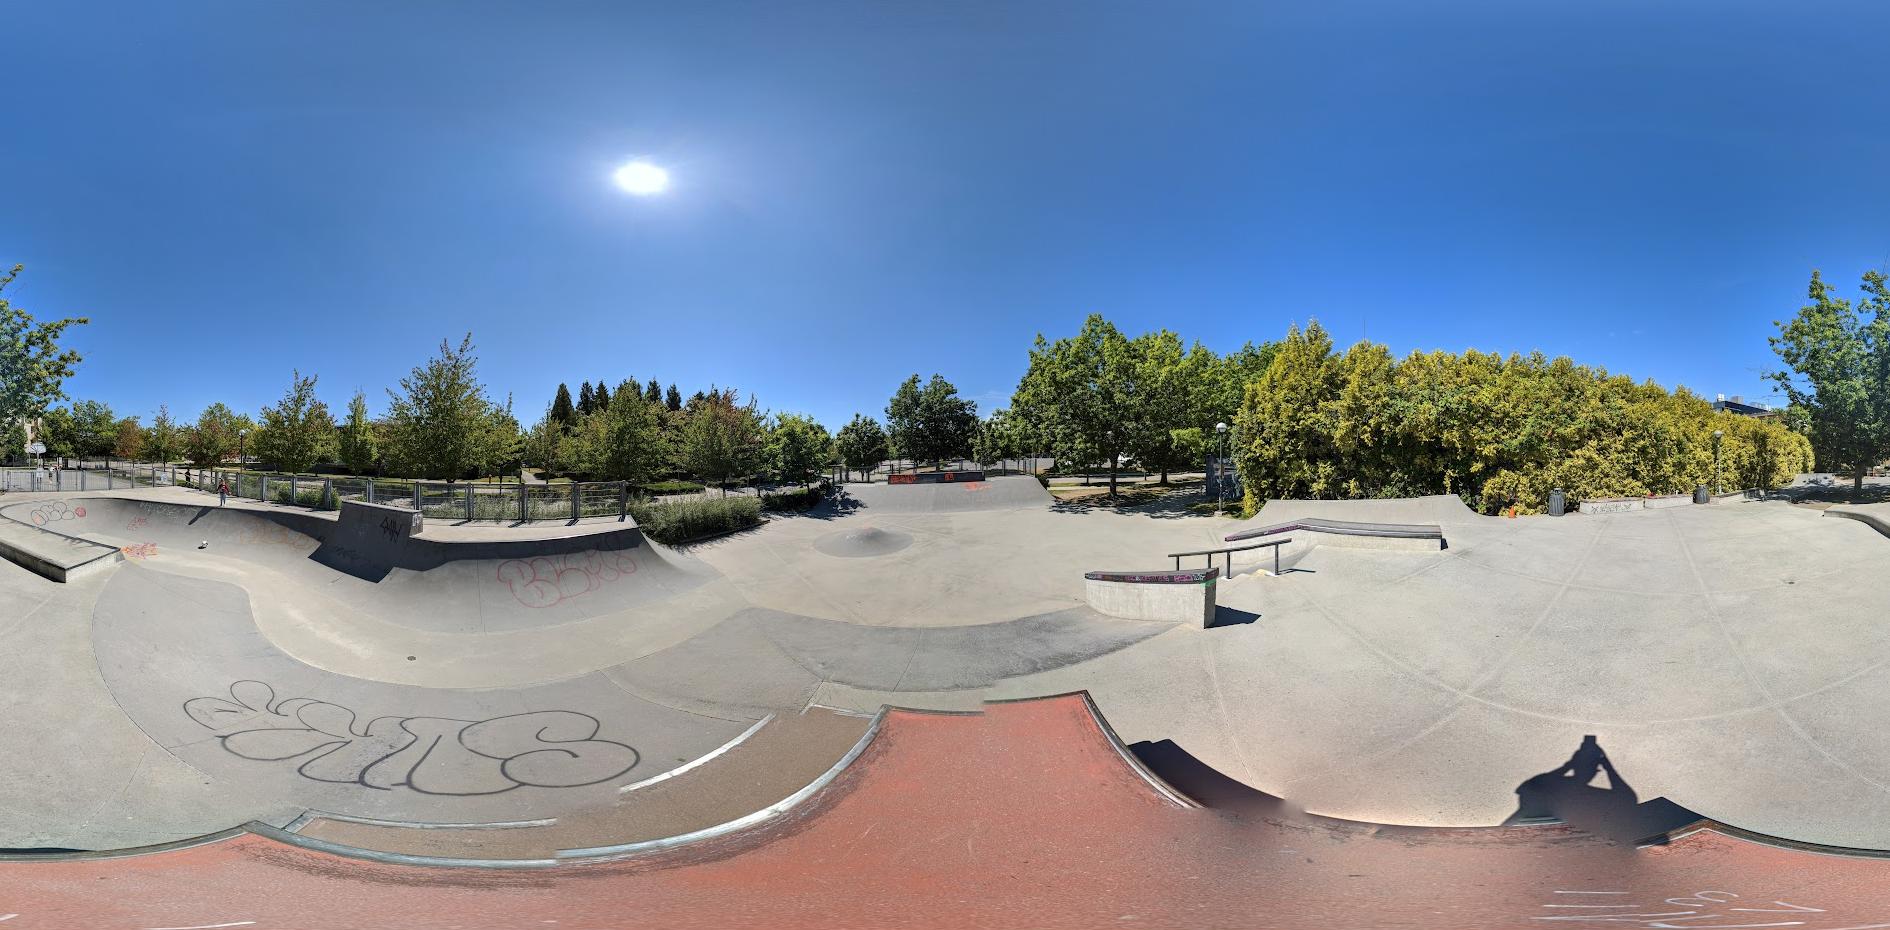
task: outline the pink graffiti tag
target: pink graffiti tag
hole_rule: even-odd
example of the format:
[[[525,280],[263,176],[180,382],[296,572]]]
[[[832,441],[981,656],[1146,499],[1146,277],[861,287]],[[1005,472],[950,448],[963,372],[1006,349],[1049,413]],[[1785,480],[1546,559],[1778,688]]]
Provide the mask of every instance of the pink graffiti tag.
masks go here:
[[[147,542],[120,547],[123,554],[126,558],[142,560],[157,556],[158,546],[154,543]]]
[[[130,520],[126,525],[125,529],[135,529],[142,528],[148,525],[148,520],[141,515]]]
[[[629,551],[606,552],[589,551],[577,554],[505,561],[497,568],[497,579],[506,585],[519,603],[531,609],[550,607],[566,599],[582,595],[636,572],[637,566]]]

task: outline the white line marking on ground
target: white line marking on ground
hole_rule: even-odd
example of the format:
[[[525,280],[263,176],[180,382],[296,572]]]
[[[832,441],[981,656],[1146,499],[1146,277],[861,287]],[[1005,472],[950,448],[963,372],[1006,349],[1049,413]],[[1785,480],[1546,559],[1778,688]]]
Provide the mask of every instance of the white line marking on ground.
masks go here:
[[[167,927],[145,928],[145,930],[217,930],[217,928],[225,928],[252,925],[257,922],[248,920],[208,925],[199,925],[187,927]]]

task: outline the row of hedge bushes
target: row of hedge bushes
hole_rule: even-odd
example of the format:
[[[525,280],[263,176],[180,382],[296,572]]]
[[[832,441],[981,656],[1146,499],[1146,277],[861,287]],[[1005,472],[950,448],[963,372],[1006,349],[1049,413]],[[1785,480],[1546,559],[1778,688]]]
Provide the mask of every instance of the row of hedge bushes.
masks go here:
[[[672,545],[700,538],[752,527],[761,524],[761,502],[754,497],[738,496],[725,498],[709,498],[664,502],[636,501],[630,505],[631,514],[646,536],[657,542]]]
[[[824,498],[824,486],[817,485],[804,488],[772,492],[766,492],[761,495],[762,509],[773,512],[793,512],[804,511],[817,505]]]

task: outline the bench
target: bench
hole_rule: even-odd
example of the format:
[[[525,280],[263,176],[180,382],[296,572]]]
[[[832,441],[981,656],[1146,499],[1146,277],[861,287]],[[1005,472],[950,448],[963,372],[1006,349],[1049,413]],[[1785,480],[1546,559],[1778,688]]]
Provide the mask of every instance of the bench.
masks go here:
[[[1220,569],[1211,567],[1205,569],[1170,571],[1093,571],[1085,574],[1085,595],[1090,607],[1103,614],[1127,619],[1196,624],[1205,629],[1213,623],[1216,610],[1216,583],[1220,575]]]
[[[1334,545],[1362,548],[1428,551],[1447,548],[1441,527],[1436,525],[1377,523],[1310,518],[1296,520],[1243,531],[1225,536],[1224,541],[1235,542],[1288,532],[1311,532],[1335,537]]]
[[[1186,556],[1207,555],[1208,566],[1212,567],[1213,554],[1226,553],[1226,576],[1231,577],[1233,573],[1231,556],[1233,552],[1264,548],[1273,548],[1275,567],[1273,572],[1276,576],[1280,574],[1280,558],[1279,547],[1292,541],[1291,536],[1242,546],[1235,546],[1167,554],[1175,560],[1174,567],[1179,572],[1181,558]]]

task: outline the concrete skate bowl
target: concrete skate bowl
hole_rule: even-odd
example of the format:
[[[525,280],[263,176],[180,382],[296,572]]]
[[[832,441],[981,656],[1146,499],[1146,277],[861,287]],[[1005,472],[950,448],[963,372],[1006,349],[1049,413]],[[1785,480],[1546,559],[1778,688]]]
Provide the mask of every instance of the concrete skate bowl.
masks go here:
[[[1269,927],[1328,927],[1337,913],[1353,926],[1496,926],[1543,920],[1670,926],[1880,927],[1890,904],[1890,863],[1829,848],[1794,848],[1705,821],[1640,844],[1613,843],[1561,826],[1399,831],[1292,815],[1254,816],[1203,807],[1142,767],[1081,694],[989,706],[977,715],[886,710],[852,752],[801,791],[738,822],[656,843],[507,862],[394,858],[257,826],[122,858],[78,857],[0,864],[0,892],[29,925],[122,927],[416,927],[517,925],[618,926],[633,912],[639,925],[792,928],[916,923],[931,926],[1121,926],[1126,914],[1145,926],[1248,927],[1260,913]]]
[[[840,509],[892,514],[1048,509],[1054,499],[1035,478],[1027,476],[1002,476],[974,482],[893,485],[883,484],[846,484],[845,489],[848,500]]]
[[[632,524],[557,536],[504,540],[397,538],[340,534],[335,516],[302,511],[215,507],[115,497],[90,497],[22,503],[0,510],[0,515],[24,524],[52,504],[65,504],[66,519],[46,528],[120,548],[126,558],[168,571],[235,579],[247,587],[283,593],[287,600],[305,599],[289,593],[302,588],[310,602],[425,630],[477,633],[550,626],[583,620],[678,597],[718,578],[709,567],[660,551]]]
[[[876,558],[902,551],[913,543],[911,535],[901,531],[874,526],[864,526],[837,531],[815,540],[814,546],[817,551],[839,558]]]

